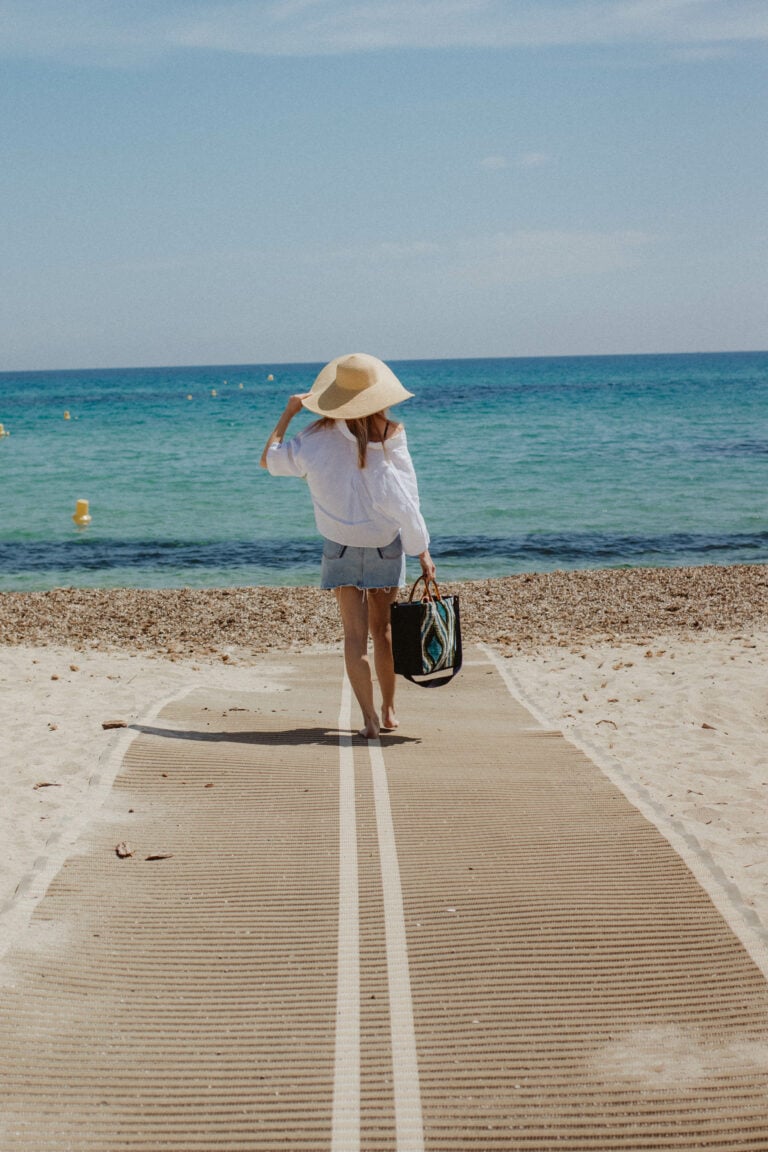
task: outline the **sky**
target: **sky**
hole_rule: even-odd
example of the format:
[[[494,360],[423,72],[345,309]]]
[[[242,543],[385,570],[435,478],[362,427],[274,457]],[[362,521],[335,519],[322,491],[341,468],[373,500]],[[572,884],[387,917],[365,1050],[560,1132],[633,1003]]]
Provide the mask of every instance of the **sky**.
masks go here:
[[[390,359],[748,350],[768,347],[768,0],[217,0],[0,0],[0,370],[319,361],[360,350]]]

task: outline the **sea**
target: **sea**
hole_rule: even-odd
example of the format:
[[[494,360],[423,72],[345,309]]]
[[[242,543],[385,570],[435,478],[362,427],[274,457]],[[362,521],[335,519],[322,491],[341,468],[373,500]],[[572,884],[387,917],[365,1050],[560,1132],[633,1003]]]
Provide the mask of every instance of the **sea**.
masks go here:
[[[768,352],[714,354],[392,361],[392,368],[415,397],[395,411],[405,422],[439,578],[449,581],[560,569],[768,563]],[[276,364],[0,373],[0,505],[0,590],[42,590],[54,587],[189,587],[317,584],[320,551],[308,489],[302,480],[269,477],[257,464],[264,443],[291,392],[307,391],[322,364]],[[91,523],[83,528],[72,520],[77,500],[88,500]],[[311,418],[300,416],[295,431]]]

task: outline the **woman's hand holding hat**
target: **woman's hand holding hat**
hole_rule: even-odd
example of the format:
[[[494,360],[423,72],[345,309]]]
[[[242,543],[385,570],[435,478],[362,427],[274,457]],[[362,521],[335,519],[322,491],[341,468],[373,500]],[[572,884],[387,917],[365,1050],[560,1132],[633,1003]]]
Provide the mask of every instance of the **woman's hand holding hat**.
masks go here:
[[[302,410],[304,399],[311,393],[307,392],[306,393],[296,394],[290,396],[286,405],[286,412],[292,418],[299,412]]]
[[[302,410],[304,399],[309,393],[290,395],[283,413],[265,445],[260,461],[260,467],[267,469],[267,455],[270,448],[273,444],[281,442],[293,417]]]

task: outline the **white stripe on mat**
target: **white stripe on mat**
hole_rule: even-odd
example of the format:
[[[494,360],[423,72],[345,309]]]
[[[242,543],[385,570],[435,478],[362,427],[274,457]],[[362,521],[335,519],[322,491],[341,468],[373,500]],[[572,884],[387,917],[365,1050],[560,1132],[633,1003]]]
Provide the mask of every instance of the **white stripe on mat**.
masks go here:
[[[334,1083],[331,1152],[359,1152],[360,1144],[360,967],[358,870],[354,759],[351,734],[351,686],[344,675],[339,716],[339,928]]]
[[[423,1152],[424,1144],[422,1114],[413,1011],[401,883],[386,771],[380,741],[368,741],[372,775],[383,892],[393,1070],[396,1145],[398,1152]]]

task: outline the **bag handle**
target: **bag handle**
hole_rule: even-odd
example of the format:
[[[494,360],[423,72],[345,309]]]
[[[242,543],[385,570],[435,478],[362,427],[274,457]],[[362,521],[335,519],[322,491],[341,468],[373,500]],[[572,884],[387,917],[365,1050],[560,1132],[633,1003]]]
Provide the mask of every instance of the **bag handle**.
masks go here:
[[[413,602],[418,585],[424,581],[424,591],[421,597],[422,601],[431,601],[436,598],[438,601],[442,601],[442,597],[439,588],[435,579],[422,574],[415,581],[411,589],[409,598],[409,602]],[[430,589],[430,584],[434,585],[434,597]]]

